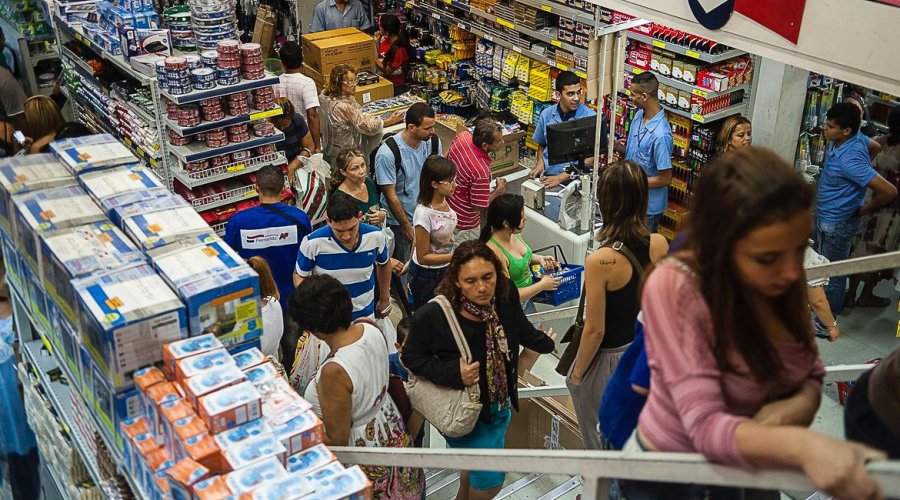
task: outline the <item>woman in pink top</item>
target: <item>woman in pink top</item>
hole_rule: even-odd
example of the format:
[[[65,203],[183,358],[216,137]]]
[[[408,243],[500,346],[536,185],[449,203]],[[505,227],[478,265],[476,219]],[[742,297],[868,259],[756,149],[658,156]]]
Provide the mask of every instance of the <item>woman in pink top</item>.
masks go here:
[[[802,468],[818,488],[841,498],[865,499],[882,497],[878,487],[865,472],[864,461],[883,458],[883,454],[855,443],[841,441],[807,430],[819,406],[824,370],[815,345],[808,315],[803,259],[811,224],[812,190],[781,158],[767,150],[749,147],[722,155],[700,178],[695,187],[688,240],[682,250],[660,263],[647,279],[642,298],[652,388],[636,430],[624,449],[675,452],[700,452],[712,461],[748,468]],[[740,498],[742,492],[732,488],[622,481],[623,498]]]

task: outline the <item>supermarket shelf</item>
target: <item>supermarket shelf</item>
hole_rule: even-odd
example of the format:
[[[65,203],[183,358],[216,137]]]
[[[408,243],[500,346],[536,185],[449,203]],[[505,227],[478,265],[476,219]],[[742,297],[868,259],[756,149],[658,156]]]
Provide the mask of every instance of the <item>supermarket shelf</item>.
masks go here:
[[[587,23],[593,25],[594,21],[594,17],[583,11],[551,1],[529,0],[516,0],[520,3],[530,6],[539,10],[571,19],[578,22]]]
[[[692,50],[686,47],[676,44],[663,42],[651,37],[630,31],[627,34],[628,38],[645,43],[664,50],[710,63],[717,63],[742,55],[746,54],[746,52],[734,49],[719,54],[713,55]]]
[[[43,355],[45,340],[48,334],[32,316],[21,296],[20,291],[7,280],[12,295],[22,306],[18,309],[25,313],[31,326],[42,338],[31,340],[20,338],[20,350],[34,367],[41,385],[45,388],[51,402],[90,474],[96,486],[101,489],[106,482],[101,476],[98,465],[85,440],[77,431],[77,427],[73,423],[72,397],[78,397],[86,409],[91,407],[83,402],[81,395],[70,386],[57,381],[51,381],[48,374],[58,368],[72,384],[75,379],[65,363],[61,363],[53,354]],[[126,479],[136,498],[140,500],[150,499],[123,468],[123,459],[113,444],[102,430],[96,412],[88,411],[91,416],[88,420],[95,433],[100,436],[110,454],[115,461],[119,470],[119,474]]]
[[[36,63],[45,60],[59,59],[59,54],[55,52],[50,52],[46,53],[33,55],[30,58],[33,63]]]
[[[197,91],[182,95],[172,95],[166,89],[161,89],[160,92],[165,98],[177,104],[184,104],[191,103],[206,99],[223,96],[270,86],[277,84],[280,80],[278,76],[267,73],[266,77],[256,80],[242,80],[238,85],[218,86],[214,89]]]
[[[142,120],[149,126],[155,128],[155,120],[148,112],[132,101],[124,101],[124,103],[136,116]],[[123,102],[117,98],[116,97],[116,101]]]
[[[714,91],[702,88],[698,86],[690,84],[681,80],[662,75],[656,72],[653,72],[661,84],[691,93],[694,95],[705,98],[712,98],[742,90],[748,89],[750,85],[746,84],[719,92]],[[642,73],[646,70],[625,64],[625,70],[627,73],[638,74]]]
[[[222,222],[214,224],[211,224],[210,227],[215,231],[218,236],[223,237],[224,237],[227,224],[227,220],[226,222]]]
[[[184,146],[169,145],[170,151],[180,160],[184,163],[206,159],[217,156],[231,153],[278,142],[284,139],[284,134],[279,131],[274,135],[266,137],[252,137],[250,141],[238,143],[231,143],[224,147],[216,148],[212,148],[208,147],[203,143],[196,141]]]
[[[889,127],[886,125],[882,123],[873,120],[868,122],[864,120],[863,120],[862,124],[864,125],[868,123],[871,123],[875,128],[877,130],[880,132],[887,133],[889,132]]]
[[[166,117],[163,119],[166,125],[181,136],[191,135],[234,125],[251,122],[275,116],[282,115],[282,108],[276,106],[275,108],[237,116],[227,116],[225,119],[211,122],[204,122],[199,125],[190,127],[181,127],[175,122]]]
[[[487,32],[482,28],[468,21],[463,21],[453,16],[438,10],[428,5],[419,3],[407,2],[406,7],[421,9],[430,13],[431,17],[452,26],[456,26],[490,42],[500,45],[530,58],[539,62],[544,63],[562,70],[572,70],[575,74],[581,78],[587,78],[586,72],[573,69],[566,65],[557,62],[555,58],[550,57],[546,54],[540,53],[517,46],[499,37],[495,37]]]
[[[126,62],[122,56],[113,55],[84,36],[82,26],[78,25],[71,25],[65,20],[57,16],[54,16],[56,27],[64,33],[80,42],[95,51],[104,59],[110,62],[123,72],[144,85],[150,84],[154,79],[136,71]]]
[[[250,161],[234,163],[229,165],[192,172],[184,170],[173,171],[174,178],[190,189],[193,189],[199,186],[258,171],[258,170],[267,165],[280,165],[287,164],[287,160],[283,153],[278,152],[268,155],[252,158]]]
[[[699,123],[708,123],[740,112],[746,109],[747,101],[742,102],[713,112],[706,115],[695,114],[678,108],[674,108],[665,104],[661,105],[664,109],[677,115],[683,116]]]
[[[77,92],[73,92],[69,94],[74,97],[74,101],[78,103],[80,107],[84,108],[97,117],[97,122],[101,127],[102,131],[110,134],[121,139],[122,143],[126,145],[134,154],[140,158],[146,159],[154,168],[158,167],[161,156],[161,151],[157,149],[153,154],[148,153],[144,148],[133,143],[131,139],[122,135],[112,124],[108,123],[104,113],[95,109],[92,104]]]
[[[224,192],[196,199],[191,201],[193,208],[198,212],[214,209],[222,206],[258,197],[258,193],[253,185],[247,185]]]

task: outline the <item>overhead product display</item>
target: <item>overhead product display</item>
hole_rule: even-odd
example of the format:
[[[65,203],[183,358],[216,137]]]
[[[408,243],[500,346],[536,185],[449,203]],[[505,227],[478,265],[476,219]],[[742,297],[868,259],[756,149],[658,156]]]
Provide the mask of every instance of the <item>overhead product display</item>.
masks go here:
[[[110,134],[53,142],[51,153],[0,160],[0,232],[23,363],[18,366],[27,415],[54,486],[63,498],[206,498],[245,495],[249,498],[314,495],[322,498],[371,497],[372,484],[358,466],[345,468],[323,444],[324,425],[259,348],[261,331],[259,279],[254,271],[180,198],[163,189],[161,180]]]

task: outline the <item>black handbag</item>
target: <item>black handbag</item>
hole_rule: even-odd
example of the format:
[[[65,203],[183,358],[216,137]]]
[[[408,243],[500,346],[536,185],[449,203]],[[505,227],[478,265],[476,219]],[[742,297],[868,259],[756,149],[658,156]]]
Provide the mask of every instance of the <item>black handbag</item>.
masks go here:
[[[556,367],[556,372],[566,377],[570,369],[575,360],[580,344],[584,325],[584,314],[586,290],[585,284],[583,285],[575,323],[566,331],[560,343],[568,343]],[[644,268],[630,250],[621,241],[617,241],[610,244],[603,244],[599,248],[609,247],[622,254],[628,259],[632,266],[634,271],[640,276],[644,273]]]

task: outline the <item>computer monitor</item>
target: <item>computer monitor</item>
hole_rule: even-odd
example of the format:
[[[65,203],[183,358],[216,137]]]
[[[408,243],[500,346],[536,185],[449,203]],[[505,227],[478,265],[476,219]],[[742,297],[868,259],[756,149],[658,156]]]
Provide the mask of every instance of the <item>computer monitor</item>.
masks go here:
[[[597,116],[591,116],[557,123],[547,126],[548,161],[550,165],[572,162],[582,163],[586,159],[594,156],[595,143],[597,138],[596,129]],[[607,149],[604,141],[601,145],[601,153]]]

